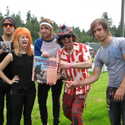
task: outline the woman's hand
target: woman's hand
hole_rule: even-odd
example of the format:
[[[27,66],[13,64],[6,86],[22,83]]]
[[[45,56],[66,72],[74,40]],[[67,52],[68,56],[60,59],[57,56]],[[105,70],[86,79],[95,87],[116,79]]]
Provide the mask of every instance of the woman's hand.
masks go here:
[[[41,56],[48,58],[49,56],[49,55],[45,50],[44,53],[43,51]]]
[[[11,85],[14,83],[18,83],[19,82],[19,78],[18,75],[15,75],[11,81],[10,79],[8,83]]]
[[[0,54],[4,53],[3,52],[3,49],[0,49]]]

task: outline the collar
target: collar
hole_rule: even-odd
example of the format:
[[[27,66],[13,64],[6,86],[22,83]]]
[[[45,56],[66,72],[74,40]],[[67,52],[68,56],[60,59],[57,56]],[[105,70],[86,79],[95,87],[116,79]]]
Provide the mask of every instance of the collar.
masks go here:
[[[65,55],[70,55],[74,53],[72,52],[79,51],[80,47],[79,49],[79,43],[74,42],[73,47],[73,49],[69,52],[68,52],[63,48],[62,50]]]

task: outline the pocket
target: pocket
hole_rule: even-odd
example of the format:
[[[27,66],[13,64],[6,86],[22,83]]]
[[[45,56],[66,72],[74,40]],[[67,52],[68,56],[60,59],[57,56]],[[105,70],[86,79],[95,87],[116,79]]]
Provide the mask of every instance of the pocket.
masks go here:
[[[10,91],[10,95],[23,95],[24,94],[24,90],[19,88],[11,88]]]
[[[85,100],[86,96],[87,95],[79,94],[81,95],[77,95],[80,100]]]
[[[108,87],[106,93],[106,100],[108,105],[110,105],[111,101],[114,101],[114,96],[117,89],[118,88]]]
[[[17,86],[18,87],[17,83],[16,82],[10,85],[12,87],[10,88],[15,88]]]

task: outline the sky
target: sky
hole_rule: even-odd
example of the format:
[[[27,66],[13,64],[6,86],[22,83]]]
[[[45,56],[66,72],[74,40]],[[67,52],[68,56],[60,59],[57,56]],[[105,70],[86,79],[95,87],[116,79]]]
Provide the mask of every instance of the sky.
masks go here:
[[[21,16],[25,21],[26,17],[26,13],[30,10],[32,15],[38,18],[39,21],[40,19],[40,17],[44,17],[49,18],[53,20],[59,25],[65,24],[69,26],[79,27],[82,31],[83,28],[85,31],[89,30],[90,25],[93,20],[97,18],[100,18],[104,12],[107,12],[110,19],[111,17],[112,19],[112,24],[118,26],[121,16],[121,0],[0,0],[0,13],[1,11],[3,15],[4,13],[5,15],[7,6],[8,6],[9,10],[10,10],[10,14],[21,12]]]

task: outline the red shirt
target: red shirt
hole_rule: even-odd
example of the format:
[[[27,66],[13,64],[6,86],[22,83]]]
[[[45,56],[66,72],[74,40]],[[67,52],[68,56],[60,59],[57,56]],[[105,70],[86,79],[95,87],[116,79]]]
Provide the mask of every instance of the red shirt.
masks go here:
[[[74,42],[72,51],[69,53],[66,52],[64,48],[60,49],[58,52],[58,56],[59,60],[65,63],[68,62],[66,63],[71,63],[84,62],[88,60],[89,58],[90,60],[90,54],[88,49],[86,45],[82,43],[78,43]],[[68,80],[69,80],[73,81],[79,79],[77,80],[81,80],[87,77],[88,77],[89,73],[88,75],[88,71],[85,67],[83,70],[83,68],[81,69],[73,68],[69,68],[67,69],[63,69],[62,73],[63,71],[63,73],[67,79]],[[85,85],[84,87],[82,86],[74,88],[67,88],[65,85],[65,93],[71,94],[75,94],[77,95],[82,94],[86,94],[90,88],[90,86],[89,85]]]

